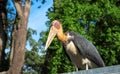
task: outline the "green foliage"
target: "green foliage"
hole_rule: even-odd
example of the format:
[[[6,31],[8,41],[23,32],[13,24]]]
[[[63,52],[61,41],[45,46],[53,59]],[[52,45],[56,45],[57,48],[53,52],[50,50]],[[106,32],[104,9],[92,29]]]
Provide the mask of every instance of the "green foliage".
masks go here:
[[[53,54],[52,56],[50,52],[50,58],[52,59],[49,59],[50,65],[49,67],[48,65],[48,68],[50,72],[51,73],[56,74],[57,73],[61,73],[65,71],[69,71],[68,72],[72,70],[74,71],[74,67],[73,69],[72,65],[70,61],[68,61],[68,59],[65,54],[63,48],[63,46],[62,48],[60,41],[59,43],[57,38],[54,39],[54,44],[53,42],[51,46],[50,46],[48,51],[54,53]],[[70,67],[67,66],[68,64],[69,66]],[[53,45],[55,46],[52,46]],[[54,51],[55,52],[53,52],[53,51]],[[67,64],[67,65],[66,66],[66,64]]]
[[[31,74],[29,73],[35,74],[39,74],[41,71],[42,66],[44,62],[44,55],[43,55],[38,52],[41,52],[41,50],[39,50],[39,46],[42,46],[38,43],[40,42],[38,42],[34,39],[33,38],[34,35],[38,35],[37,34],[36,30],[34,30],[30,28],[29,27],[27,34],[27,46],[28,44],[30,46],[28,50],[26,47],[25,61],[23,69],[23,74]]]
[[[71,30],[80,34],[92,42],[96,47],[100,53],[107,67],[109,65],[120,64],[120,42],[120,21],[120,8],[117,4],[117,1],[115,0],[110,0],[112,1],[106,0],[93,0],[95,1],[89,0],[57,0],[54,3],[53,7],[50,8],[47,15],[50,20],[50,22],[56,19],[60,21],[62,23],[63,29],[64,31]],[[55,38],[54,40],[48,49],[46,57],[47,57],[45,62],[47,62],[46,69],[48,69],[49,73],[55,74],[58,73],[65,72],[69,72],[75,70],[71,63],[66,56],[62,47],[62,46],[59,41]],[[43,41],[47,39],[47,37],[48,33],[49,29],[46,34],[46,36],[43,36],[44,40]],[[48,23],[47,26],[49,27]]]

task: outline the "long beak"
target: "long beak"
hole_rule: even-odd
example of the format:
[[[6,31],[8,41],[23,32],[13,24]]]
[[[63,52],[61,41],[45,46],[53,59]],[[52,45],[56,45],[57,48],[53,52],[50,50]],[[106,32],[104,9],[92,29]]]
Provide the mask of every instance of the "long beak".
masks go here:
[[[47,49],[56,35],[58,31],[55,27],[52,26],[50,29],[50,30],[47,40],[45,48],[46,51]]]

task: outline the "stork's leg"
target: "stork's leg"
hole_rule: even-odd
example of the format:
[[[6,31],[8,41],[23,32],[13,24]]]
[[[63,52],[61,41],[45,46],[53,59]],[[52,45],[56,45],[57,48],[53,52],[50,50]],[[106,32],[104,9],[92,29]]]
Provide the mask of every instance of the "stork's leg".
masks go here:
[[[86,70],[88,70],[88,64],[86,62]]]
[[[78,71],[78,67],[76,65],[75,67],[76,71]]]

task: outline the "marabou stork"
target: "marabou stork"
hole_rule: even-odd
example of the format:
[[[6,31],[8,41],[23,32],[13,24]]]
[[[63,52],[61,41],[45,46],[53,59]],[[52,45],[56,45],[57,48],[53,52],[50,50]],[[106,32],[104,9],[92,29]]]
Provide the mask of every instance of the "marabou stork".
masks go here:
[[[84,38],[80,35],[74,32],[70,31],[69,31],[65,33],[63,33],[62,26],[62,25],[59,21],[55,20],[51,23],[50,33],[49,31],[49,33],[45,48],[45,50],[47,49],[55,36],[57,35],[58,39],[62,42],[65,49],[65,51],[67,54],[67,55],[70,59],[74,65],[76,69],[77,72],[78,70],[78,68],[80,68],[88,70],[88,68],[104,67],[105,65],[99,53],[94,45],[86,39]]]

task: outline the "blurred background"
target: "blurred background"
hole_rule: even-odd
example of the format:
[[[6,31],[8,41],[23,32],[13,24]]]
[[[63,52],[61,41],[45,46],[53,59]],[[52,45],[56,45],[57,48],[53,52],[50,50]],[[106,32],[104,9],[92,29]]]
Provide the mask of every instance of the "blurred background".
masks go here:
[[[104,61],[106,66],[116,65],[120,64],[120,0],[31,0],[30,12],[29,15],[27,27],[27,38],[25,48],[25,54],[24,59],[25,57],[24,63],[22,69],[22,74],[54,74],[58,73],[71,72],[76,70],[65,54],[61,43],[56,37],[46,52],[45,50],[44,52],[44,48],[47,38],[51,21],[55,20],[59,20],[62,24],[64,32],[71,30],[72,31],[76,32],[84,37],[90,41],[95,45],[98,50]],[[0,0],[0,19],[2,23],[0,25],[2,25],[0,31],[0,38],[2,38],[3,34],[4,23],[7,22],[7,27],[4,31],[8,35],[3,37],[8,39],[3,39],[5,40],[4,42],[7,40],[4,50],[1,49],[1,53],[4,53],[4,56],[0,55],[3,58],[1,67],[0,68],[0,72],[8,70],[10,64],[10,55],[12,46],[11,41],[12,43],[11,35],[12,35],[15,23],[19,22],[18,12],[16,7],[15,6],[15,2],[22,2],[21,5],[24,9],[25,2],[30,0]],[[3,18],[2,14],[5,13],[6,18]]]

